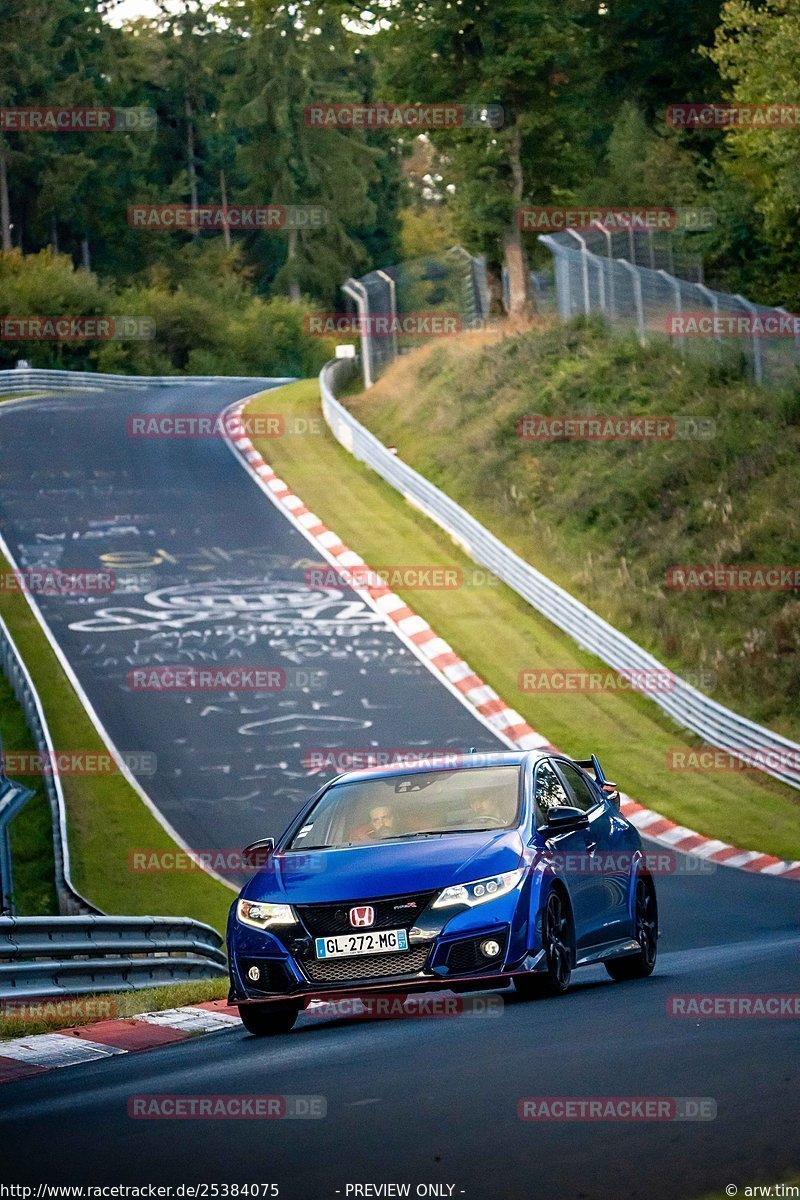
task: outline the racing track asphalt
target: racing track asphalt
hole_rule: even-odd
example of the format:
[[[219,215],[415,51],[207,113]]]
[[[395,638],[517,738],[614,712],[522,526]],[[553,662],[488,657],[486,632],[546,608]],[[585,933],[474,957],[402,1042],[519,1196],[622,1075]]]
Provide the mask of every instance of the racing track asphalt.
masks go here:
[[[104,392],[73,392],[0,408],[0,529],[20,569],[114,570],[114,593],[36,597],[42,612],[118,750],[139,757],[141,785],[192,849],[236,851],[255,838],[280,834],[305,798],[336,769],[314,773],[303,761],[316,752],[398,746],[435,749],[502,748],[497,738],[407,649],[387,622],[347,587],[328,592],[306,586],[305,569],[321,560],[310,544],[265,497],[220,438],[145,438],[128,435],[128,419],[141,414],[209,414],[270,384],[253,380]],[[127,677],[134,668],[176,665],[266,668],[285,672],[285,685],[271,693],[133,691]],[[314,433],[285,434],[307,437],[312,454]],[[148,775],[153,755],[158,769]]]
[[[798,884],[726,868],[701,873],[679,855],[684,870],[658,880],[663,935],[657,972],[647,981],[612,985],[600,967],[577,972],[574,990],[560,1000],[523,1004],[508,996],[501,1016],[323,1022],[305,1016],[291,1034],[276,1040],[254,1040],[240,1028],[148,1052],[49,1073],[0,1088],[0,1182],[101,1184],[278,1183],[284,1200],[346,1197],[348,1184],[445,1185],[443,1194],[481,1200],[582,1200],[697,1197],[730,1184],[775,1183],[800,1166],[800,1042],[797,1018],[736,1019],[676,1018],[667,1013],[672,995],[797,993],[799,974]],[[81,621],[119,604],[157,611],[143,596],[164,588],[212,589],[242,579],[286,588],[302,577],[295,536],[221,445],[171,442],[142,455],[119,434],[118,411],[164,404],[189,412],[184,392],[50,401],[0,414],[4,486],[15,476],[19,495],[3,501],[3,531],[17,553],[42,533],[99,530],[99,539],[64,539],[60,565],[90,566],[109,548],[165,549],[179,562],[155,565],[132,594],[82,606]],[[226,755],[234,770],[218,790],[190,771],[191,754],[181,744],[157,746],[160,773],[146,786],[185,836],[221,845],[233,832],[239,843],[252,832],[247,803],[275,830],[295,800],[296,778],[274,803],[246,800],[238,766],[252,763],[222,717],[205,726],[196,707],[175,705],[168,720],[211,737],[216,760]],[[407,729],[447,743],[492,736],[426,674],[407,661],[400,677],[405,696],[432,689],[407,712],[388,680],[384,634],[371,628],[368,639],[379,654],[360,669],[333,657],[345,642],[329,637],[316,661],[337,674],[337,714],[378,712],[381,736],[404,742]],[[127,750],[140,720],[153,741],[160,723],[119,685],[132,634],[104,632],[103,651],[54,604],[45,610],[115,739]],[[127,1113],[131,1096],[156,1094],[321,1095],[328,1114],[321,1120],[132,1120]],[[718,1108],[714,1121],[650,1123],[522,1122],[516,1112],[523,1097],[711,1097]],[[202,546],[241,551],[247,571],[190,571]],[[228,386],[192,395],[192,406],[216,408],[253,389]],[[298,728],[280,741],[298,756],[318,731]],[[193,778],[191,793],[182,793],[173,765]],[[62,511],[51,507],[55,488],[64,494]],[[289,697],[291,715],[309,704]],[[92,408],[92,433],[80,443]]]

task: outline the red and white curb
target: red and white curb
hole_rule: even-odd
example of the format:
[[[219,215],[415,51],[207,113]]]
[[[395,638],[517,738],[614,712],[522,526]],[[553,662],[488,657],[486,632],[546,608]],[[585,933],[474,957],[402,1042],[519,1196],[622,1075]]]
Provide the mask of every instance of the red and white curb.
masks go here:
[[[389,624],[419,659],[509,747],[522,750],[539,749],[561,753],[547,738],[538,733],[489,686],[402,598],[383,585],[362,587],[351,585]],[[758,873],[800,880],[800,860],[790,862],[756,851],[742,850],[684,827],[622,795],[621,811],[647,838],[682,853],[689,853],[720,864]],[[323,557],[347,576],[347,568],[368,568],[366,563],[314,514],[265,461],[249,436],[227,437],[229,448],[262,490]],[[252,396],[234,404],[225,411],[226,420],[240,416]]]
[[[111,1019],[50,1033],[38,1034],[0,1042],[0,1083],[11,1082],[57,1068],[83,1064],[122,1054],[134,1052],[241,1025],[237,1010],[219,1000],[156,1012],[141,1013],[129,1018]]]

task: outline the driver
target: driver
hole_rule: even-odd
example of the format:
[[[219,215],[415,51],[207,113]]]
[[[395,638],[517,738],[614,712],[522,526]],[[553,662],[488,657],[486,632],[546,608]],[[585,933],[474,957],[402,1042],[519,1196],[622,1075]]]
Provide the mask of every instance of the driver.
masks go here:
[[[368,835],[371,839],[379,839],[389,836],[396,831],[394,811],[388,806],[384,805],[375,805],[369,811],[371,829]]]
[[[391,836],[396,830],[395,813],[388,805],[379,804],[371,806],[368,812],[369,821],[355,829],[353,835],[354,840],[360,842],[382,840]]]
[[[497,813],[497,804],[496,799],[491,793],[477,792],[469,798],[469,815],[471,820],[477,823],[478,821],[489,824],[500,825],[505,825],[508,821]]]

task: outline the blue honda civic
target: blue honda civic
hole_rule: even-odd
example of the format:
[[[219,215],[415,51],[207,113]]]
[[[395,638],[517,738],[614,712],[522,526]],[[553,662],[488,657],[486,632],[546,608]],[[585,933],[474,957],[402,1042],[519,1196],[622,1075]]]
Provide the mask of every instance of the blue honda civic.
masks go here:
[[[464,991],[513,985],[523,997],[565,993],[575,968],[601,962],[615,981],[650,976],[656,961],[658,921],[655,887],[636,828],[621,814],[617,786],[606,780],[596,757],[575,761],[550,752],[530,752],[477,754],[348,772],[330,781],[311,798],[278,842],[265,838],[245,850],[246,861],[260,867],[231,908],[228,930],[231,993],[247,1030],[258,1036],[289,1031],[306,1002],[331,995],[446,989]]]

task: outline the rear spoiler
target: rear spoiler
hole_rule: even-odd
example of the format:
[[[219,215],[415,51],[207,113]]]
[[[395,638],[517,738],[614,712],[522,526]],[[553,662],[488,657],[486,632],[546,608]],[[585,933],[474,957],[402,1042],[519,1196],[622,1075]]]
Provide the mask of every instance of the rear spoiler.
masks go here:
[[[597,784],[615,807],[619,807],[620,796],[617,784],[607,780],[596,755],[592,754],[590,758],[581,760],[577,759],[572,760],[576,765],[586,771],[591,771]]]

